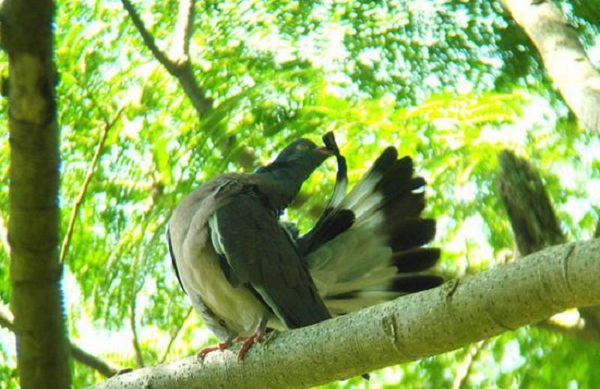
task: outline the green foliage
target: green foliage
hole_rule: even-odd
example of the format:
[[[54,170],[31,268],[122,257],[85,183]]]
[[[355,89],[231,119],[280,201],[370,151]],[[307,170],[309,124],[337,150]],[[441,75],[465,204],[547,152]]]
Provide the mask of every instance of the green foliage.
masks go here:
[[[349,163],[350,179],[355,182],[384,147],[392,143],[416,160],[417,171],[429,180],[427,213],[439,220],[436,244],[444,249],[443,271],[453,276],[493,267],[513,245],[510,227],[496,191],[497,152],[508,147],[538,167],[570,239],[589,239],[596,223],[600,168],[598,136],[579,129],[551,87],[528,40],[495,3],[475,1],[365,2],[198,2],[190,53],[197,81],[215,103],[211,110],[199,116],[175,79],[154,59],[118,1],[76,2],[60,1],[56,21],[56,62],[61,76],[57,92],[62,141],[61,234],[66,237],[71,216],[89,174],[91,178],[75,215],[72,235],[64,261],[71,281],[66,288],[72,342],[87,344],[91,352],[122,366],[136,366],[131,329],[134,322],[144,362],[149,365],[190,355],[215,339],[204,330],[174,278],[163,237],[166,222],[179,200],[205,179],[225,171],[250,171],[269,160],[290,140],[305,135],[317,141],[324,132],[333,130]],[[598,365],[598,346],[563,339],[560,335],[535,329],[522,329],[485,343],[475,355],[467,382],[470,387],[567,387],[592,388],[600,385],[592,370]],[[458,351],[374,373],[370,382],[357,378],[323,387],[332,388],[451,387],[469,350]],[[333,184],[336,162],[330,161],[313,175],[287,215],[305,229],[316,219]],[[160,47],[169,47],[178,7],[176,1],[135,4]],[[0,132],[0,231],[8,221],[8,165],[7,102],[0,100],[3,127]],[[573,18],[589,43],[599,32],[588,24],[597,19],[589,3],[573,1]],[[0,387],[15,388],[14,351],[0,341]],[[10,304],[9,256],[4,246],[0,252],[0,302]],[[80,387],[104,379],[97,373],[75,362],[74,385]],[[2,54],[0,70],[7,75],[6,58]],[[98,149],[100,158],[91,172],[92,162]]]

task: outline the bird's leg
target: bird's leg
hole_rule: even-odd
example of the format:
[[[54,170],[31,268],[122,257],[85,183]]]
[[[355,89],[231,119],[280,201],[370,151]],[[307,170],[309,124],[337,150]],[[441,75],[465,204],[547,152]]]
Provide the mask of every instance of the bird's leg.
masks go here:
[[[266,334],[266,327],[267,321],[264,317],[257,326],[254,333],[248,337],[243,337],[239,336],[235,337],[231,337],[222,342],[218,343],[217,345],[205,347],[196,354],[198,359],[203,359],[205,355],[214,351],[222,351],[227,349],[235,343],[243,343],[238,353],[238,361],[242,360],[247,352],[253,344],[261,342]]]
[[[217,345],[205,347],[196,354],[197,358],[202,359],[203,359],[205,355],[211,352],[216,351],[222,351],[229,348],[233,343],[237,341],[237,338],[230,337],[223,342],[218,343]]]
[[[234,343],[239,341],[243,343],[238,353],[238,361],[241,361],[244,357],[246,353],[250,348],[254,344],[261,342],[265,336],[266,332],[266,327],[267,321],[264,317],[259,323],[254,332],[250,337],[245,338],[239,337],[234,339]]]

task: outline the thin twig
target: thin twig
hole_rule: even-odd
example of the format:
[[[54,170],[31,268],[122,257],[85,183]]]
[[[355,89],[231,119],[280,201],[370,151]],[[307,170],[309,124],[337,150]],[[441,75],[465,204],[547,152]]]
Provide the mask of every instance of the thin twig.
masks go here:
[[[72,209],[66,233],[61,248],[59,260],[61,264],[63,263],[68,249],[70,245],[71,240],[77,215],[82,204],[89,185],[93,177],[96,167],[97,166],[109,131],[114,125],[119,118],[124,108],[120,108],[110,120],[105,122],[104,127],[93,158],[79,193],[76,199]]]
[[[176,338],[183,328],[186,322],[190,316],[193,310],[193,307],[190,307],[187,312],[182,321],[181,324],[171,336],[168,344],[159,363],[160,364],[164,363],[173,345]]]
[[[454,380],[452,385],[452,389],[460,389],[468,386],[468,379],[473,367],[474,362],[477,358],[480,351],[487,342],[487,339],[473,344],[469,347],[461,365],[457,369],[456,376]]]
[[[137,367],[144,367],[145,365],[142,353],[138,335],[137,330],[136,317],[135,312],[137,304],[136,302],[137,298],[137,292],[132,297],[132,302],[131,302],[129,319],[130,321],[130,328],[132,332],[132,341],[135,353]]]
[[[173,49],[171,52],[173,61],[177,63],[182,64],[189,61],[189,52],[190,42],[193,30],[194,6],[196,1],[190,0],[180,0],[178,12],[178,17],[173,36]]]
[[[137,296],[142,287],[137,287],[138,280],[140,276],[141,261],[145,258],[145,247],[143,241],[139,243],[140,247],[131,265],[131,281],[133,285],[129,318],[130,322],[130,328],[132,332],[132,340],[135,353],[136,361],[138,367],[144,367],[145,365],[137,329],[136,308],[137,310]],[[145,231],[147,228],[149,221],[154,219],[150,217],[151,209],[146,212],[142,220],[141,228]]]

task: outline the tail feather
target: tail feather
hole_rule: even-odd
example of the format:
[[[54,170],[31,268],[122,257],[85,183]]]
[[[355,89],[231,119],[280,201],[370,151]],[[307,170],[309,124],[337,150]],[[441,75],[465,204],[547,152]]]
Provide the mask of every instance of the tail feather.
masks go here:
[[[424,192],[425,180],[421,177],[415,177],[412,159],[406,156],[399,159],[395,147],[387,147],[365,175],[341,201],[338,192],[333,208],[329,208],[311,232],[299,240],[312,276],[326,305],[333,315],[338,315],[395,298],[401,295],[431,288],[443,283],[443,279],[432,270],[440,256],[440,249],[422,247],[435,237],[435,220],[423,219],[420,215],[425,206]],[[332,226],[331,232],[327,226]]]
[[[439,285],[443,282],[443,277],[436,275],[423,274],[419,275],[414,275],[407,277],[398,277],[394,279],[391,289],[406,294],[418,292],[423,290],[430,289]]]
[[[341,203],[338,207],[352,210],[356,213],[357,217],[361,217],[363,208],[368,211],[368,206],[361,206],[362,202],[377,201],[373,196],[379,197],[382,195],[375,192],[377,183],[380,182],[385,173],[391,169],[395,163],[397,157],[397,153],[396,149],[392,147],[388,147],[384,151],[381,156],[377,159],[371,168],[365,175],[356,185]]]
[[[435,220],[429,219],[412,218],[410,219],[406,219],[396,224],[394,230],[389,231],[389,243],[395,253],[396,252],[406,250],[424,245],[433,239],[436,231],[435,226]]]
[[[413,173],[413,169],[412,158],[406,156],[393,163],[392,165],[385,173],[376,185],[374,189],[382,193],[386,198],[390,202],[402,195],[412,190],[412,187],[405,184],[411,180]]]
[[[440,248],[418,248],[410,250],[394,253],[392,260],[399,272],[406,273],[418,272],[423,271],[435,266],[440,256]]]

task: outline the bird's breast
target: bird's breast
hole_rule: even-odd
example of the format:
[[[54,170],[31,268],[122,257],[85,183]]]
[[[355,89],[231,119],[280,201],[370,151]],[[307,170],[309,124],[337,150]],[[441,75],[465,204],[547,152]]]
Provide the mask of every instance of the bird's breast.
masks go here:
[[[217,254],[214,250],[208,234],[208,228],[206,224],[198,231],[192,231],[184,243],[185,257],[194,259],[181,265],[182,268],[180,272],[183,286],[188,294],[192,297],[192,301],[199,299],[217,317],[220,326],[225,327],[229,332],[228,336],[251,336],[263,317],[268,318],[272,322],[274,315],[263,302],[256,297],[246,285],[238,285],[234,287],[227,278],[222,268]],[[206,309],[198,301],[194,304],[197,311],[204,317]],[[223,338],[216,329],[212,328],[217,335]],[[206,324],[210,326],[210,320],[205,319]]]

